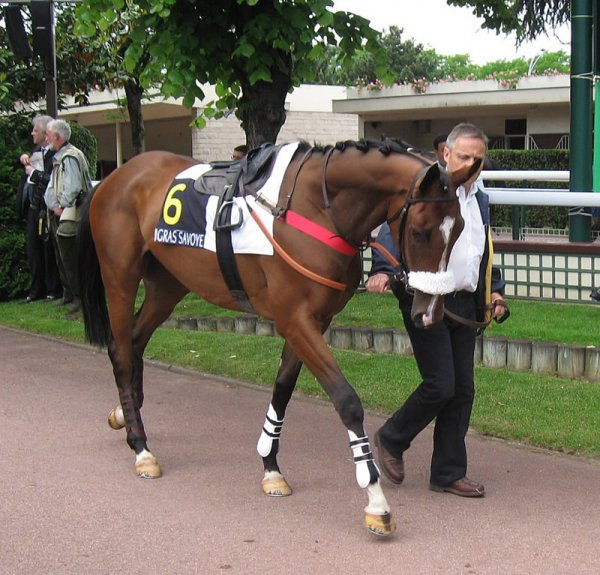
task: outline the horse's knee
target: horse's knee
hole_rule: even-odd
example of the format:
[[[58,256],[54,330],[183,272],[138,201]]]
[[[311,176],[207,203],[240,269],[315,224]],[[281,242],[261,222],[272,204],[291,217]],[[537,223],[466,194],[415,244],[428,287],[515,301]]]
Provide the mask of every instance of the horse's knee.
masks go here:
[[[364,410],[361,402],[355,391],[351,387],[349,390],[343,393],[338,397],[333,399],[334,406],[346,428],[351,429],[358,423],[362,424],[364,417]]]

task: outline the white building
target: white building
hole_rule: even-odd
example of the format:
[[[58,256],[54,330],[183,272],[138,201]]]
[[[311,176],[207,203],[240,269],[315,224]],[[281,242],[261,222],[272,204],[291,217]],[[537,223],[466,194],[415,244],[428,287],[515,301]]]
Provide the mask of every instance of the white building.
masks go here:
[[[304,139],[311,143],[332,144],[340,140],[364,138],[377,139],[387,136],[400,138],[420,148],[430,149],[435,135],[449,132],[455,124],[465,121],[477,124],[489,135],[491,148],[525,149],[540,148],[568,148],[570,91],[568,75],[521,78],[514,86],[507,86],[495,80],[446,82],[429,85],[418,91],[411,86],[397,86],[379,91],[331,86],[303,85],[287,96],[286,107],[287,119],[278,136],[278,143]],[[184,108],[179,101],[155,96],[145,100],[143,107],[147,150],[164,149],[206,161],[229,159],[234,146],[245,142],[245,136],[234,114],[220,120],[211,120],[202,131],[191,126],[201,102],[193,109]],[[127,111],[122,105],[123,92],[104,92],[92,94],[90,105],[82,107],[73,103],[59,113],[62,118],[77,121],[91,130],[98,139],[99,178],[133,155]],[[207,89],[207,101],[212,99],[211,89]]]
[[[349,89],[347,97],[333,102],[333,112],[358,114],[360,135],[372,139],[386,136],[399,137],[420,148],[429,149],[435,136],[449,132],[458,122],[471,122],[482,128],[490,139],[490,147],[505,149],[569,148],[568,136],[570,129],[570,80],[568,75],[524,77],[513,86],[506,86],[495,80],[444,82],[427,86],[424,92],[419,93],[411,86],[397,86],[374,92],[364,89]]]

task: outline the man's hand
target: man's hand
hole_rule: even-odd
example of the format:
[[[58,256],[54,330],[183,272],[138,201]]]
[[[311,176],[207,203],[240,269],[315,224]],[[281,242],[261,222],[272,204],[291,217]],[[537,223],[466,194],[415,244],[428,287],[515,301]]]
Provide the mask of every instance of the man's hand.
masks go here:
[[[492,318],[498,318],[503,316],[508,313],[508,308],[506,304],[503,299],[502,295],[496,292],[491,293],[492,311]]]
[[[390,290],[389,283],[389,276],[384,273],[377,273],[367,279],[366,284],[366,288],[368,292],[373,293],[383,293]]]

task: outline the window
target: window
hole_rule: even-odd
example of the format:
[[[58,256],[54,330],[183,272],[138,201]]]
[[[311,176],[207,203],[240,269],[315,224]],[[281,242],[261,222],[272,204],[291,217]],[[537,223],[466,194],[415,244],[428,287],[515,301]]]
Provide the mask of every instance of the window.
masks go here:
[[[506,149],[526,149],[527,119],[507,119],[505,122],[505,145]]]

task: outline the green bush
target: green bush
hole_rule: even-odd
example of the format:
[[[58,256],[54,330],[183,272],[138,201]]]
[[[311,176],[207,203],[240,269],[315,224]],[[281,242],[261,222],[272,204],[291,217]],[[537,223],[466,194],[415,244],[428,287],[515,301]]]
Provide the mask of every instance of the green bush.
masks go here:
[[[26,253],[26,239],[23,233],[10,232],[8,233],[0,233],[0,301],[15,299],[23,295],[29,287],[30,279]]]
[[[538,149],[536,150],[490,150],[489,156],[496,163],[497,169],[508,170],[569,170],[569,151],[560,149]],[[554,206],[528,206],[525,211],[525,219],[522,223],[522,227],[541,228],[564,229],[568,226],[568,214],[569,208]],[[492,182],[493,186],[512,188],[533,188],[568,189],[568,184],[560,182],[526,181],[504,182]],[[513,206],[503,205],[495,205],[494,210],[494,220],[493,225],[500,227],[511,227]]]
[[[91,178],[94,179],[96,174],[97,164],[97,142],[96,138],[91,131],[75,122],[69,122],[72,132],[70,142],[84,153],[88,162],[89,170]]]

